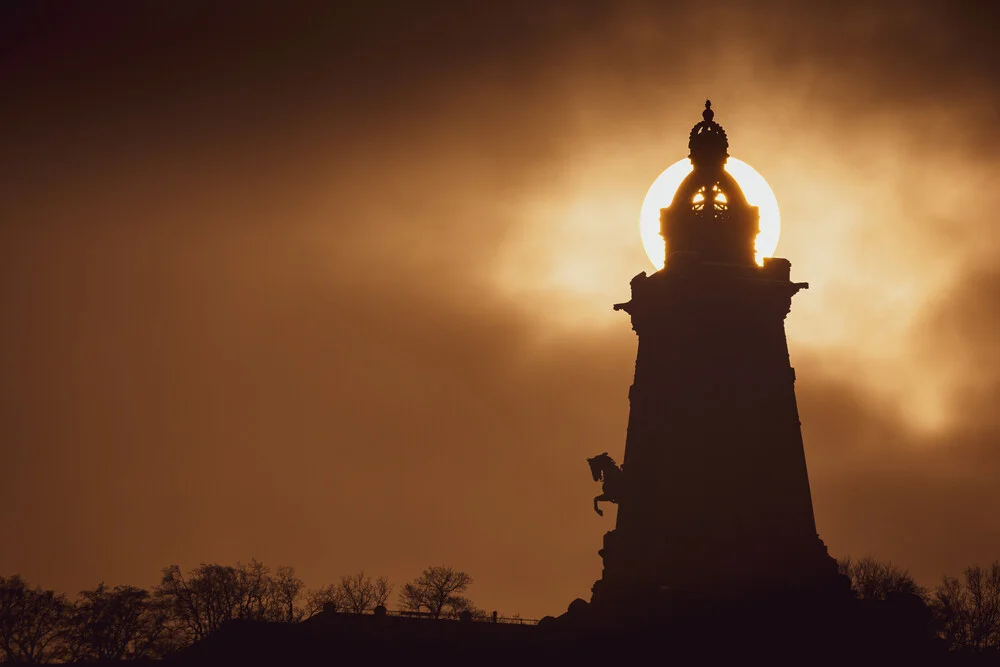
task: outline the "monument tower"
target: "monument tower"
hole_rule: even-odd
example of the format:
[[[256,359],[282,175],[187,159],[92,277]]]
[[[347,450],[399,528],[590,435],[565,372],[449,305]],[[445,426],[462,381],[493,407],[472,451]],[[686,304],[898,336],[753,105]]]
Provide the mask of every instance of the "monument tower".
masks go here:
[[[759,230],[759,210],[749,204],[737,181],[725,170],[729,139],[707,102],[702,119],[691,131],[689,146],[693,170],[679,186],[669,206],[661,210],[661,233],[665,242],[665,268],[651,275],[640,274],[631,281],[631,300],[614,307],[630,314],[638,345],[623,466],[609,470],[604,479],[618,488],[608,496],[619,504],[616,528],[605,536],[602,580],[595,585],[594,602],[671,589],[702,598],[741,596],[759,591],[802,590],[836,586],[836,565],[816,531],[794,388],[795,374],[790,362],[783,324],[793,296],[809,285],[790,281],[790,261],[768,257],[760,267],[755,261],[755,239]]]

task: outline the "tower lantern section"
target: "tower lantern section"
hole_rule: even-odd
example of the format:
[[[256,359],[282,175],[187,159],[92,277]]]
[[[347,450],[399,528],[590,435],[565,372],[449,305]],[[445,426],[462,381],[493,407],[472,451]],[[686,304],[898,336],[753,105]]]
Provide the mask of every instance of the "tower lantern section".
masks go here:
[[[750,266],[755,264],[755,239],[760,230],[758,208],[750,205],[738,183],[725,169],[728,152],[728,139],[722,126],[715,122],[710,100],[706,102],[702,121],[695,125],[690,133],[689,148],[693,170],[679,186],[669,207],[660,210],[661,236],[665,239],[666,265],[670,263],[672,254],[678,257],[696,256],[702,261]]]

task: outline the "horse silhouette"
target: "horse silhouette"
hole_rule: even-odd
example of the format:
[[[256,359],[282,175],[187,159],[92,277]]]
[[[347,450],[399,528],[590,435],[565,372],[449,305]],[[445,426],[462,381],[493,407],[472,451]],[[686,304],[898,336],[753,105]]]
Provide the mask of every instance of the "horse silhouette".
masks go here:
[[[622,470],[608,454],[605,452],[587,459],[595,482],[603,482],[602,487],[603,494],[594,497],[594,510],[599,516],[603,516],[603,512],[599,507],[598,503],[603,501],[617,504],[621,488]]]

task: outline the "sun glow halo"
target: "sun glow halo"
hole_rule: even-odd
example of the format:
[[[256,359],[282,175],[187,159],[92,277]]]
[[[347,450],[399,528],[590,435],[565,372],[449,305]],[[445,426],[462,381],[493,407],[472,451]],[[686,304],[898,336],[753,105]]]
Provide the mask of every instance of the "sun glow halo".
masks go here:
[[[658,271],[664,267],[664,242],[660,234],[660,209],[669,206],[677,189],[683,180],[693,169],[690,159],[685,158],[673,164],[660,174],[650,187],[641,207],[640,220],[640,230],[643,246],[650,260]],[[755,243],[757,264],[762,265],[764,257],[772,256],[776,248],[780,232],[780,215],[776,197],[764,178],[748,164],[730,156],[724,168],[736,179],[751,206],[758,206],[760,215],[760,230]]]

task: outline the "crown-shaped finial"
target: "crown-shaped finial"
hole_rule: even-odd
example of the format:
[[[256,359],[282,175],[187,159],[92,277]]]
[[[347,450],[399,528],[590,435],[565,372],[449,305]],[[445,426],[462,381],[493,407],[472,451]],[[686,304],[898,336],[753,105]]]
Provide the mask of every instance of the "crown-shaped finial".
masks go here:
[[[704,120],[694,126],[691,132],[689,141],[690,157],[695,167],[714,165],[721,167],[728,157],[728,140],[722,126],[715,122],[710,100],[706,100],[702,115]]]

